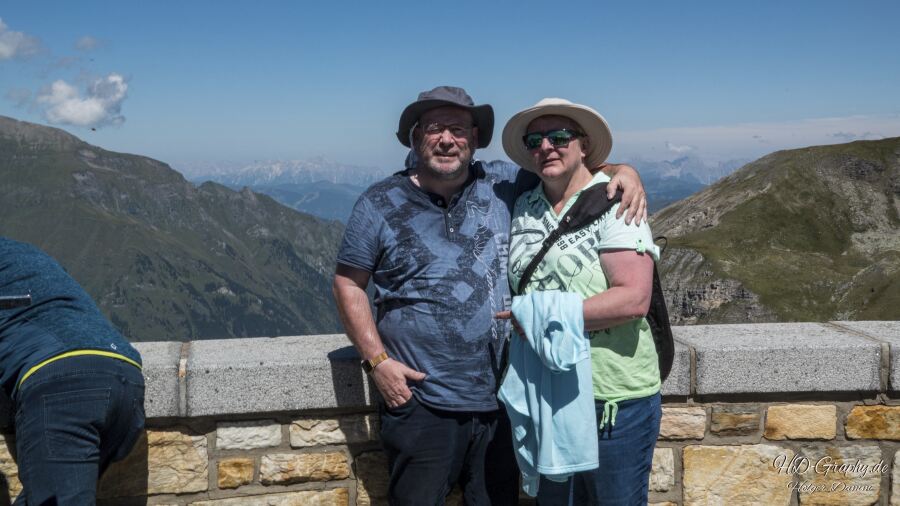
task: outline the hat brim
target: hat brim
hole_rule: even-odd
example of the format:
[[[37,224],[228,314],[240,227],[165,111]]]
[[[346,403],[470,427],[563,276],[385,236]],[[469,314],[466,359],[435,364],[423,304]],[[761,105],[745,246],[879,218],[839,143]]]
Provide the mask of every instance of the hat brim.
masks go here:
[[[491,142],[494,126],[494,113],[491,105],[467,106],[449,101],[432,99],[414,102],[405,108],[401,115],[396,135],[401,144],[407,147],[411,147],[409,141],[409,132],[423,113],[439,107],[450,106],[467,110],[472,114],[474,125],[478,127],[478,148],[487,147]]]
[[[551,104],[539,105],[523,110],[511,117],[505,126],[502,135],[502,141],[505,152],[513,162],[526,169],[536,171],[532,154],[525,146],[522,139],[529,124],[538,117],[552,115],[570,118],[580,126],[589,141],[589,147],[585,155],[585,165],[590,169],[597,167],[605,161],[611,152],[612,144],[612,136],[611,131],[605,119],[596,111],[589,107],[578,104]]]

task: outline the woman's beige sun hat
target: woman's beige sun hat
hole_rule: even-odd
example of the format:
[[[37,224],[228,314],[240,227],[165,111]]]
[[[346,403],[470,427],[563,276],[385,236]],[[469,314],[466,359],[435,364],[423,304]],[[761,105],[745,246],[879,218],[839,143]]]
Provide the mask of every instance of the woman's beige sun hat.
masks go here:
[[[595,110],[584,105],[576,104],[562,98],[544,98],[533,106],[517,113],[506,123],[502,135],[502,144],[507,155],[515,163],[524,168],[533,169],[533,158],[531,152],[525,147],[522,137],[527,133],[526,129],[533,120],[541,116],[553,115],[567,117],[576,122],[589,140],[589,146],[585,154],[585,165],[589,168],[597,167],[607,159],[612,147],[612,137],[610,129],[605,119]]]

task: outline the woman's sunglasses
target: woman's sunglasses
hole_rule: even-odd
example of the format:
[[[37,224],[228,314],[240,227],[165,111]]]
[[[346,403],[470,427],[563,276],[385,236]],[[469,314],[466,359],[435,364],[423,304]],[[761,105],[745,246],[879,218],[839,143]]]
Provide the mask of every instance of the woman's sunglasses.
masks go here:
[[[522,138],[527,149],[532,150],[540,147],[544,138],[547,138],[550,143],[553,147],[566,147],[573,139],[586,136],[585,134],[577,131],[566,129],[555,129],[544,132],[532,132],[525,135]]]

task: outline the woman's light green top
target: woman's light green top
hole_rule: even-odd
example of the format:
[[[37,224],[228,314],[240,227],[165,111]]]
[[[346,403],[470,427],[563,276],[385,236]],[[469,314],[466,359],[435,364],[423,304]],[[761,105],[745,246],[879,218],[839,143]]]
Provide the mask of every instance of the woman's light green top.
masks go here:
[[[586,299],[609,289],[608,277],[603,271],[598,254],[605,250],[627,249],[651,255],[656,262],[659,258],[659,248],[653,243],[651,231],[647,223],[626,225],[623,218],[615,218],[618,203],[611,210],[590,225],[561,237],[548,252],[534,273],[525,291],[546,290],[558,290],[578,293]],[[657,354],[647,319],[641,318],[606,330],[590,332],[594,398],[612,402],[649,396],[659,391],[660,383]],[[515,291],[523,271],[541,247],[543,239],[558,227],[559,220],[577,199],[581,191],[571,197],[559,215],[554,212],[543,191],[543,184],[520,196],[516,203],[512,220],[508,276],[511,287]],[[600,171],[585,188],[609,181],[608,177]]]

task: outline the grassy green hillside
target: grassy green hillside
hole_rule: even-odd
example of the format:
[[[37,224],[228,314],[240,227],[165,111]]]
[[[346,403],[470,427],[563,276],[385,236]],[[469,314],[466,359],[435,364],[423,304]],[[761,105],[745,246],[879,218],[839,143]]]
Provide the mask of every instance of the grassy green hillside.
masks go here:
[[[838,319],[900,319],[900,138],[780,151],[750,164],[697,195],[663,210],[653,221],[654,231],[669,236],[670,246],[699,252],[720,279],[736,280],[759,297],[759,302],[784,321],[818,321]],[[665,273],[668,284],[691,283],[677,268]]]

